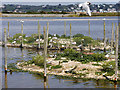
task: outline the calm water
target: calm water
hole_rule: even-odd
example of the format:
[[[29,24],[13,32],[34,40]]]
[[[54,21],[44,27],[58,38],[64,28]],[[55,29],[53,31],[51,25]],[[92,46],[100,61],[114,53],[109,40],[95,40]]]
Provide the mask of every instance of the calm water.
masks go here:
[[[44,86],[44,81],[43,76],[38,75],[34,74],[31,74],[27,72],[18,72],[20,73],[13,72],[12,75],[9,73],[7,75],[5,80],[5,76],[4,72],[3,72],[2,73],[2,87],[5,88],[3,87],[14,88],[43,88]],[[102,88],[100,87],[109,88],[113,88],[114,86],[115,85],[111,82],[103,80],[87,80],[79,79],[75,80],[69,79],[61,79],[53,75],[52,76],[48,76],[48,80],[46,84],[46,87],[49,88]],[[7,48],[8,63],[12,63],[17,61],[20,60],[30,60],[32,56],[36,55],[38,53],[42,53],[42,51],[36,51],[25,49],[21,51],[21,49],[17,48]],[[2,52],[2,60],[4,66],[4,47],[2,50],[3,54]],[[120,87],[120,83],[118,83],[118,87]],[[2,69],[2,71],[5,71],[3,69]]]
[[[7,26],[8,21],[10,22],[10,36],[12,36],[17,33],[21,33],[21,23],[18,21],[17,21],[18,19],[20,20],[25,19],[104,19],[102,18],[111,19],[118,19],[118,17],[4,17],[2,18],[7,20],[4,21],[3,19],[2,24],[2,30],[5,30],[3,29],[8,27]],[[72,35],[79,33],[83,34],[87,36],[88,36],[89,33],[87,32],[89,31],[88,28],[88,21],[66,21],[67,24],[66,29],[67,35],[69,35],[70,26],[69,26],[71,22],[72,26]],[[102,40],[103,36],[103,20],[99,21],[95,20],[97,21],[90,21],[91,24],[90,29],[91,32],[90,33],[91,37],[95,38],[93,39],[101,38]],[[64,33],[64,21],[49,21],[49,33],[52,34],[56,34],[63,35]],[[35,21],[25,21],[24,24],[24,34],[28,35],[29,36],[34,33],[37,33],[38,23],[38,21],[37,20]],[[112,22],[114,23],[118,23],[118,20],[108,20],[110,21],[106,21],[106,37],[110,39],[111,37],[112,26]],[[40,21],[41,27],[41,33],[43,33],[43,26],[46,26],[47,22],[48,21]],[[17,20],[9,20],[10,19],[17,19]],[[114,29],[115,31],[115,28]]]

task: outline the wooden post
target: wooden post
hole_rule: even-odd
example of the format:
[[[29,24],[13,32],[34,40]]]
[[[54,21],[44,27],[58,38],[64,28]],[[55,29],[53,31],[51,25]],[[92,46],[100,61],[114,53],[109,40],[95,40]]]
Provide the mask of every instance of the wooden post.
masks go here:
[[[1,31],[0,36],[1,36],[1,41],[3,45],[3,39],[2,41],[3,36],[2,35],[2,31]],[[1,28],[0,28],[0,30],[3,30]]]
[[[117,32],[117,23],[115,23],[115,49],[116,47],[116,38],[117,34],[116,36]]]
[[[22,39],[21,44],[21,48],[23,48],[23,22],[21,25],[21,29]]]
[[[47,22],[47,31],[46,42],[46,48],[48,45],[48,40],[49,28],[49,22]]]
[[[9,21],[8,24],[8,37],[7,37],[9,40]]]
[[[116,38],[116,55],[115,59],[116,63],[115,72],[115,81],[117,81],[118,71],[118,46],[119,34],[119,29],[118,31],[119,27],[117,25]]]
[[[119,38],[118,42],[119,40],[118,45],[118,52],[120,55],[120,36],[119,37]],[[120,35],[120,22],[118,23],[119,25],[119,35]]]
[[[72,38],[71,27],[71,22],[70,25],[70,49],[72,45]]]
[[[46,41],[47,41],[46,38],[46,30],[44,25],[44,81],[46,81],[46,58],[47,54]]]
[[[89,38],[90,36],[90,20],[88,20],[89,30]],[[89,47],[91,53],[91,44],[89,44]]]
[[[44,90],[46,90],[46,81],[44,81]]]
[[[105,19],[104,21],[104,52],[106,52],[106,38],[105,27]]]
[[[7,81],[7,72],[5,72],[5,87],[6,89],[4,90],[7,90],[8,86]]]
[[[112,35],[111,40],[111,53],[113,51],[113,47],[114,35],[114,24],[112,22],[112,33],[111,37]]]
[[[64,21],[64,34],[66,38],[66,21]]]
[[[89,31],[89,38],[90,36],[90,21],[88,19]]]
[[[38,49],[40,49],[40,34],[41,36],[40,29],[40,25],[38,20],[38,28],[39,40],[39,44]]]
[[[4,38],[5,42],[4,40],[5,52],[5,72],[7,72],[7,39],[6,32],[6,28],[4,28]]]

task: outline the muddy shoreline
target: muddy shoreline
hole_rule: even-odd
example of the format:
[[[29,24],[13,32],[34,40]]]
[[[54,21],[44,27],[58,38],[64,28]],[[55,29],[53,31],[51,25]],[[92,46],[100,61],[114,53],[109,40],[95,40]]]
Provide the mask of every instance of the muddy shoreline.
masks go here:
[[[74,16],[75,14],[2,14],[1,17],[73,17],[73,16],[76,17],[76,16]],[[108,17],[108,16],[91,16],[91,17]],[[89,16],[79,16],[79,17],[89,17]],[[110,16],[109,17],[110,17]]]

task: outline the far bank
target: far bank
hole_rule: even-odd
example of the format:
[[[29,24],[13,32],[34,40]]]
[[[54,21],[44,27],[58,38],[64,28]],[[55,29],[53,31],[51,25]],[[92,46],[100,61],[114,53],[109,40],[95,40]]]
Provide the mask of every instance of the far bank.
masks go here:
[[[16,13],[11,13],[13,14],[9,13],[11,14],[5,13],[1,14],[0,15],[0,16],[5,17],[89,17],[88,15],[84,14],[43,14],[36,13],[34,14],[35,13],[31,14],[22,13],[24,14]],[[96,17],[109,16],[119,16],[119,13],[115,12],[117,13],[92,13],[92,16],[91,17]]]

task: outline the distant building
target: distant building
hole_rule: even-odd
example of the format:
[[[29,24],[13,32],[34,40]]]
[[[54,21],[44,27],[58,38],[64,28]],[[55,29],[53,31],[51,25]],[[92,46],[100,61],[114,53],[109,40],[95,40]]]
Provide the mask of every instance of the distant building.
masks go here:
[[[103,11],[103,9],[98,10],[102,13]]]
[[[17,5],[17,8],[21,8],[20,4],[18,7]]]

